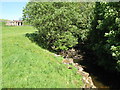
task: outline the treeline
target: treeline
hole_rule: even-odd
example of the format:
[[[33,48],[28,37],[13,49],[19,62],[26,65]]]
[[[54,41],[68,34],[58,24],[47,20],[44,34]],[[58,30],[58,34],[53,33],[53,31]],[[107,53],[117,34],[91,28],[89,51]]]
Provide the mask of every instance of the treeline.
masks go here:
[[[92,21],[91,26],[91,30],[89,31],[89,35],[86,37],[90,38],[88,40],[90,45],[89,45],[91,49],[95,51],[96,54],[99,59],[100,60],[96,61],[98,65],[102,66],[107,69],[112,70],[110,69],[115,70],[116,70],[120,71],[120,10],[119,6],[120,8],[120,4],[119,2],[115,2],[103,3],[98,2],[95,4],[94,13],[94,19]]]
[[[83,43],[87,46],[85,47],[93,50],[98,58],[99,59],[94,62],[97,64],[103,67],[108,70],[115,70],[120,71],[120,14],[119,16],[120,12],[119,6],[120,8],[120,3],[116,2],[100,2],[88,3],[79,2],[75,3],[71,2],[29,2],[26,6],[23,11],[24,16],[23,17],[24,20],[28,22],[32,25],[38,30],[37,35],[37,41],[45,46],[49,49],[51,49],[55,51],[59,51],[67,50]]]

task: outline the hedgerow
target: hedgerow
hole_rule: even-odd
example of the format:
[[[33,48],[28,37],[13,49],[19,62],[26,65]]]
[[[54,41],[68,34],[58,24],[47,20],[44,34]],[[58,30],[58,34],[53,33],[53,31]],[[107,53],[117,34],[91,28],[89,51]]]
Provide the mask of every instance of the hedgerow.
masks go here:
[[[47,47],[56,51],[67,50],[76,46],[76,45],[80,45],[80,43],[84,43],[85,45],[87,42],[87,48],[88,48],[94,51],[96,56],[98,57],[98,60],[94,60],[96,64],[105,68],[108,70],[115,70],[120,71],[120,15],[120,11],[119,6],[120,8],[120,3],[116,2],[103,2],[89,3],[85,3],[59,2],[29,2],[26,6],[23,12],[24,12],[24,20],[28,22],[32,25],[38,30],[37,41]]]
[[[47,47],[57,51],[64,50],[66,50],[73,47],[78,44],[78,38],[82,39],[86,38],[86,32],[83,31],[87,31],[87,16],[88,15],[84,16],[85,11],[84,13],[83,11],[87,10],[87,5],[90,5],[88,4],[74,3],[56,2],[50,2],[46,3],[38,2],[29,2],[24,10],[24,19],[30,23],[32,25],[38,29],[39,42],[40,42],[43,44],[47,45]],[[83,18],[85,19],[82,19]]]

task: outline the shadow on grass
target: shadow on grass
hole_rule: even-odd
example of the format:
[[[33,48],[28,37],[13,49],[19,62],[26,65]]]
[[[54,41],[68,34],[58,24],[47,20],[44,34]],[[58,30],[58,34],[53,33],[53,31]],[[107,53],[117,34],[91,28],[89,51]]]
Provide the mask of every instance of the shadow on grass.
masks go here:
[[[41,40],[39,39],[41,39],[40,36],[39,36],[37,31],[33,33],[26,33],[25,36],[26,37],[33,43],[35,43],[42,48],[54,53],[56,52],[51,49],[50,48],[47,44],[47,41],[45,42]]]

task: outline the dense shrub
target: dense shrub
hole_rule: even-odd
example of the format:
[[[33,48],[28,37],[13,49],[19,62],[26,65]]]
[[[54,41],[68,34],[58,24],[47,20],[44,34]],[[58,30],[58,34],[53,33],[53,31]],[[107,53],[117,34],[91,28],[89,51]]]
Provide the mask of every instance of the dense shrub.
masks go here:
[[[37,28],[39,32],[38,38],[40,43],[47,45],[47,47],[56,50],[66,50],[78,44],[78,39],[81,40],[85,39],[87,34],[86,35],[86,31],[88,31],[88,30],[87,26],[90,25],[87,23],[89,19],[87,19],[89,14],[88,13],[87,11],[91,12],[90,11],[90,8],[88,11],[87,9],[89,4],[90,3],[84,4],[86,3],[74,3],[66,2],[68,3],[62,2],[47,2],[49,3],[43,2],[29,2],[24,10],[24,19],[29,22],[30,22],[30,24]],[[88,15],[84,16],[85,13]],[[86,11],[87,12],[83,12],[83,11],[87,10]]]
[[[88,48],[94,51],[96,56],[98,57],[98,60],[94,60],[96,64],[105,68],[108,70],[115,70],[120,71],[120,17],[119,13],[120,11],[119,6],[120,8],[120,3],[114,2],[108,2],[84,3],[80,3],[60,2],[29,2],[26,6],[23,12],[24,12],[24,20],[28,22],[36,28],[38,29],[38,32],[36,40],[40,43],[44,45],[41,46],[46,46],[46,47],[57,51],[66,50],[82,43],[87,44],[87,48]]]

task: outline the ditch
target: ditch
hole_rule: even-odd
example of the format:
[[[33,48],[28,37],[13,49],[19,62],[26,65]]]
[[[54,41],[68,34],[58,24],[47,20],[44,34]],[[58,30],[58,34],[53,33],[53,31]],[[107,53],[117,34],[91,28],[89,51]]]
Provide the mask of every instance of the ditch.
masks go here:
[[[95,86],[95,87],[100,88],[116,89],[118,89],[120,85],[119,83],[120,79],[120,77],[119,79],[120,73],[116,72],[110,72],[105,70],[101,67],[100,67],[93,63],[91,63],[91,60],[97,59],[93,54],[88,51],[89,52],[78,50],[69,50],[66,52],[62,52],[59,54],[65,57],[63,58],[73,58],[74,63],[79,63],[79,65],[81,65],[84,69],[85,72],[89,73],[89,74],[92,79],[92,81]]]

